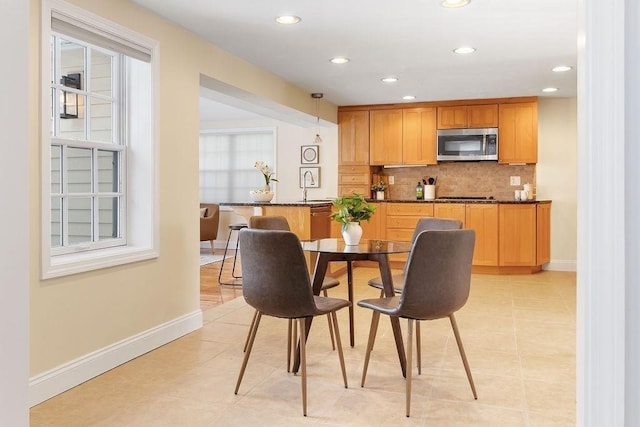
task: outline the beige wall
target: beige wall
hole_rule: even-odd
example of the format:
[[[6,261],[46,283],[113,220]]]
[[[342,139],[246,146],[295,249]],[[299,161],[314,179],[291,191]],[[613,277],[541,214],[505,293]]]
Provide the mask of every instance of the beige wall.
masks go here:
[[[539,160],[536,171],[537,195],[539,199],[549,199],[553,201],[551,223],[551,269],[575,271],[577,255],[577,135],[577,103],[576,98],[539,98]]]
[[[30,142],[32,155],[30,166],[33,189],[30,197],[31,217],[30,316],[30,376],[40,374],[72,360],[182,316],[199,310],[198,227],[197,215],[198,191],[199,78],[201,73],[259,96],[315,115],[315,105],[307,93],[273,75],[234,57],[125,0],[76,0],[71,2],[87,10],[159,41],[160,45],[159,106],[158,115],[160,255],[158,259],[43,281],[39,279],[40,223],[40,135],[34,135]],[[30,79],[32,97],[30,119],[32,123],[40,123],[39,103],[41,87],[39,76],[40,1],[32,0],[30,41],[32,65]],[[335,121],[336,108],[325,103],[322,109],[326,119]]]

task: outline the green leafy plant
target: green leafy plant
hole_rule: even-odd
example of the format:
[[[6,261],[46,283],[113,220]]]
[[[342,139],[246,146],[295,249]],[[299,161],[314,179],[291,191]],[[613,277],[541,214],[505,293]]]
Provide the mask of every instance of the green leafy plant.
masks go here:
[[[369,221],[375,212],[376,206],[368,203],[365,199],[364,196],[353,192],[351,195],[340,197],[332,201],[333,204],[338,210],[331,215],[331,219],[342,223],[342,230],[344,231],[348,223],[355,222],[359,223],[364,220]]]
[[[383,191],[385,190],[387,186],[385,182],[383,181],[378,181],[378,182],[374,184],[371,186],[371,190],[376,191]]]

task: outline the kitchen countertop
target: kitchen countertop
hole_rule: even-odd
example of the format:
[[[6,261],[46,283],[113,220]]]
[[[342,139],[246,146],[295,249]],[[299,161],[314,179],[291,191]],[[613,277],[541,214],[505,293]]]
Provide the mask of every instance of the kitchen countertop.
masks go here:
[[[512,200],[484,199],[445,199],[425,200],[387,199],[383,200],[367,199],[371,203],[455,203],[478,204],[532,204],[551,203],[551,200],[541,200],[537,199],[521,201]],[[220,202],[219,206],[245,206],[249,207],[272,206],[288,206],[311,207],[319,207],[332,206],[332,199],[324,200],[309,200],[306,202],[300,201],[278,202]]]
[[[332,206],[332,199],[327,199],[325,200],[309,200],[305,202],[301,201],[277,202],[274,201],[270,202],[220,202],[219,205],[222,206],[245,206],[249,207],[272,206],[288,206],[311,207],[319,207]]]
[[[478,204],[528,204],[551,203],[551,200],[542,200],[536,199],[520,201],[509,199],[499,200],[501,199],[437,199],[431,200],[408,200],[394,199],[376,200],[370,199],[367,201],[374,202],[401,203],[455,203]]]

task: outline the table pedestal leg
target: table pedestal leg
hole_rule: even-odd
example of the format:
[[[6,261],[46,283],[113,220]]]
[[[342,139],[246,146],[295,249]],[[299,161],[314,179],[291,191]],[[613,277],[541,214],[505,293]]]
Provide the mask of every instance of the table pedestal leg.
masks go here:
[[[352,304],[348,307],[349,313],[350,342],[351,347],[354,347],[355,342],[354,335],[354,313],[353,290],[353,277],[352,262],[347,260],[347,272],[348,294],[348,299]]]

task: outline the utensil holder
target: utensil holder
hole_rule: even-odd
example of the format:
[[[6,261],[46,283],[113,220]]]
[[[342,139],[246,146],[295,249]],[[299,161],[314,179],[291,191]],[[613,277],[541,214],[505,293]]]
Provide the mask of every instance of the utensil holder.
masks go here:
[[[424,200],[434,200],[435,198],[435,185],[424,185]]]

